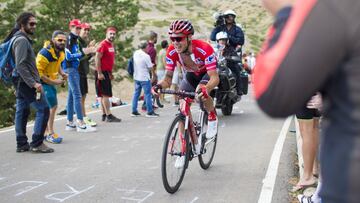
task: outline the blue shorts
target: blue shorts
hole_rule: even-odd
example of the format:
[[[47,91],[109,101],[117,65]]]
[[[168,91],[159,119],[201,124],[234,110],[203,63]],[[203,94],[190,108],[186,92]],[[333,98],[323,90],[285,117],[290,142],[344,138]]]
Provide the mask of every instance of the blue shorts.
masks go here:
[[[49,108],[53,108],[53,107],[57,106],[58,103],[57,98],[57,91],[55,87],[55,86],[42,83],[44,84],[42,84],[44,91],[46,100],[48,104]]]

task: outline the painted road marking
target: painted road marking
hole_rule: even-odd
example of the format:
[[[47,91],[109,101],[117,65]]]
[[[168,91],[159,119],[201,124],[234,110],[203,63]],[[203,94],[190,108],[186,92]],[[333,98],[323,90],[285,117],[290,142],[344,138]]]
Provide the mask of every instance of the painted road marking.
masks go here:
[[[286,135],[290,126],[293,117],[291,116],[292,117],[288,117],[284,123],[279,136],[276,142],[268,167],[265,177],[263,181],[263,184],[259,199],[258,198],[258,203],[271,203],[272,199],[273,192],[277,175],[280,158],[285,140],[286,139]]]

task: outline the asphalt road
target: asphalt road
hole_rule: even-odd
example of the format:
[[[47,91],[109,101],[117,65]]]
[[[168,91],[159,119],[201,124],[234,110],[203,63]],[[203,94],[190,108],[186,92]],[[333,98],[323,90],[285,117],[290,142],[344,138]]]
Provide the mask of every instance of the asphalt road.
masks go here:
[[[65,120],[56,121],[55,130],[64,137],[63,143],[58,145],[48,144],[56,150],[51,154],[15,153],[15,135],[14,131],[0,133],[0,202],[174,202],[188,203],[193,202],[236,202],[253,203],[258,201],[264,179],[275,144],[285,120],[276,120],[266,117],[258,108],[250,96],[246,96],[238,103],[234,107],[233,115],[224,117],[219,112],[219,138],[214,160],[210,168],[205,171],[201,169],[197,160],[191,161],[182,184],[178,192],[171,195],[164,190],[161,179],[160,162],[164,136],[176,112],[176,108],[168,105],[163,109],[158,110],[160,118],[130,117],[130,106],[113,109],[113,113],[124,120],[120,123],[104,123],[100,121],[100,113],[95,113],[90,116],[98,122],[98,132],[83,134],[65,131]],[[288,202],[287,185],[287,180],[291,173],[291,165],[294,149],[294,136],[288,132],[281,158],[278,177],[273,196],[273,202]],[[32,130],[29,127],[29,136]]]

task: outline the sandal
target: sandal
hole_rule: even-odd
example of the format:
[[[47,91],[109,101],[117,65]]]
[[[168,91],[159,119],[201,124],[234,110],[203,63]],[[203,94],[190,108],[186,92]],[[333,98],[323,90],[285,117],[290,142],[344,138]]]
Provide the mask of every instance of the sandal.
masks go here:
[[[317,187],[317,182],[314,183],[309,185],[297,185],[293,186],[292,191],[293,192],[302,191],[310,187]]]

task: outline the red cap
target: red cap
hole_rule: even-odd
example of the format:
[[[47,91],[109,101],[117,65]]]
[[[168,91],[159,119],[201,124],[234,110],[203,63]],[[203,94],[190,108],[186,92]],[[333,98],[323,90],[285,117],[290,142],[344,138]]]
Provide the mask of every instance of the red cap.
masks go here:
[[[111,26],[112,27],[108,27],[106,30],[106,32],[110,31],[114,31],[117,32],[117,29],[115,27]]]
[[[74,19],[70,21],[69,26],[72,26],[81,27],[81,21],[78,19]]]
[[[81,26],[82,29],[91,29],[91,25],[88,23],[82,23]]]

